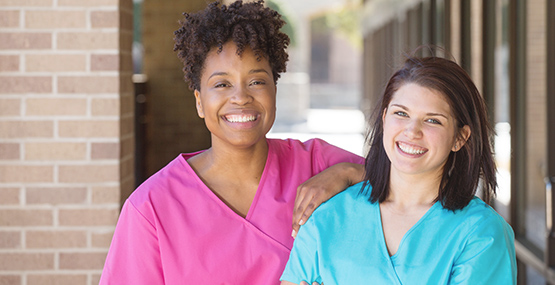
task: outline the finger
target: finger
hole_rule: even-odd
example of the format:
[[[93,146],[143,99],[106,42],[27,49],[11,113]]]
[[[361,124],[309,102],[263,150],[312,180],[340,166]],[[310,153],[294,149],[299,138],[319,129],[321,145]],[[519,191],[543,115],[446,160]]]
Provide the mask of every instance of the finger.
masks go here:
[[[300,285],[309,285],[307,282],[303,281],[301,281]]]
[[[304,225],[309,218],[315,210],[324,200],[322,199],[322,195],[312,195],[310,201],[306,201],[309,199],[305,199],[304,202],[308,203],[306,207],[305,206],[301,215],[300,213],[300,218],[294,219],[292,227],[293,227],[293,231],[292,234],[293,238],[296,238],[296,233],[300,230],[300,226]]]
[[[300,219],[301,220],[302,216],[305,211],[305,209],[312,199],[312,193],[311,195],[302,185],[297,188],[297,196],[295,200],[295,205],[294,207],[292,223],[293,223],[293,228],[298,230],[299,224]]]

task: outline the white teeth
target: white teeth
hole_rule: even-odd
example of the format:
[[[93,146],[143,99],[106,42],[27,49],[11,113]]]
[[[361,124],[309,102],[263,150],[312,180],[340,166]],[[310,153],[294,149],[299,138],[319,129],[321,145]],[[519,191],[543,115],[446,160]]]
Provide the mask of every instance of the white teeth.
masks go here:
[[[419,155],[417,154],[422,154],[427,151],[426,150],[421,148],[416,148],[411,146],[405,145],[401,143],[398,143],[399,148],[404,152],[410,154],[414,154]]]
[[[251,115],[246,116],[240,115],[242,116],[236,115],[232,115],[230,116],[226,116],[226,118],[229,122],[236,123],[241,123],[253,121],[257,118],[256,117]]]

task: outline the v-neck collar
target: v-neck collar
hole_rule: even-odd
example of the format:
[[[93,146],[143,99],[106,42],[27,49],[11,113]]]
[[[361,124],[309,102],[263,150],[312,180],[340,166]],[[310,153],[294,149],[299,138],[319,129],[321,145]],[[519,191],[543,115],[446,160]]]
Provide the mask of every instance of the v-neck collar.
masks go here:
[[[190,171],[195,174],[194,178],[201,187],[202,191],[206,193],[208,197],[215,201],[216,204],[230,215],[250,224],[255,211],[260,196],[263,191],[263,187],[260,186],[265,184],[264,183],[268,174],[267,173],[268,165],[271,165],[273,158],[271,154],[273,150],[272,144],[266,138],[268,146],[268,152],[266,162],[255,195],[247,213],[244,218],[240,215],[234,211],[213,192],[202,180],[187,161],[188,159],[205,151],[205,150],[195,152],[181,155],[182,161],[184,166]]]
[[[394,260],[406,250],[404,245],[412,233],[414,231],[423,223],[424,223],[433,212],[435,212],[438,207],[441,207],[441,203],[437,200],[417,222],[404,234],[400,242],[397,250],[394,255],[389,255],[389,251],[388,251],[383,228],[382,219],[380,208],[379,202],[375,208],[376,214],[378,218],[378,225],[380,233],[381,241],[380,249],[383,255],[389,262],[392,270],[395,271],[395,267]]]

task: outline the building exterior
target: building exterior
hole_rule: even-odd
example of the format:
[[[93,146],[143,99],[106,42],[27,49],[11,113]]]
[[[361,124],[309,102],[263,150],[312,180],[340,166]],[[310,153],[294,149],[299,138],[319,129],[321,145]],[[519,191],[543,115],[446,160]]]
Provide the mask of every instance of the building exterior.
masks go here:
[[[555,240],[553,230],[553,196],[550,189],[555,176],[555,120],[553,115],[555,107],[554,71],[555,67],[555,26],[552,15],[555,11],[555,2],[548,0],[494,0],[490,1],[468,0],[366,0],[364,5],[363,28],[365,53],[364,60],[364,106],[371,108],[392,72],[403,60],[403,54],[431,55],[445,56],[454,59],[466,69],[473,79],[488,103],[490,116],[497,132],[495,143],[499,187],[496,202],[492,205],[511,223],[517,238],[516,248],[519,265],[519,284],[555,284]],[[421,45],[432,46],[417,50]]]
[[[37,284],[98,284],[121,204],[140,181],[160,168],[181,152],[188,152],[209,147],[210,138],[202,120],[197,118],[193,95],[182,79],[181,64],[173,51],[172,34],[183,11],[192,12],[206,7],[206,0],[144,0],[141,13],[133,15],[133,0],[0,0],[0,284],[28,285]],[[555,111],[555,88],[555,16],[555,0],[365,0],[362,11],[363,48],[362,95],[361,111],[368,113],[391,73],[402,60],[403,52],[411,52],[421,45],[437,45],[437,49],[420,49],[419,53],[451,56],[469,72],[488,102],[497,134],[495,147],[500,171],[500,190],[494,205],[512,225],[516,233],[520,284],[555,284],[555,235],[553,231],[553,203],[555,198],[547,188],[555,179]],[[133,17],[142,18],[143,68],[143,83],[134,90],[132,57]],[[300,65],[292,69],[297,72],[308,73],[309,47],[304,46],[297,52]],[[304,37],[310,36],[309,26],[305,21],[299,33]],[[135,93],[142,96],[136,106]]]
[[[133,172],[134,125],[131,51],[133,18],[131,0],[102,0],[98,1],[78,0],[1,0],[0,5],[0,284],[98,284],[99,279],[119,211],[121,197],[134,189]]]

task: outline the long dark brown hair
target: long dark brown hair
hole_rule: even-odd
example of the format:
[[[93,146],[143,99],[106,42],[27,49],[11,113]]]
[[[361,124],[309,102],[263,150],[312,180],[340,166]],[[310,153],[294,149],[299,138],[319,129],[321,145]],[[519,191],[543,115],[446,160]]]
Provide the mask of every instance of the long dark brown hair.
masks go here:
[[[382,117],[383,111],[387,108],[395,93],[404,85],[410,83],[438,91],[445,96],[457,123],[457,135],[463,126],[468,125],[471,133],[463,147],[458,152],[451,152],[445,164],[436,201],[440,201],[443,207],[450,210],[462,209],[469,203],[476,194],[479,185],[482,185],[482,199],[488,203],[494,194],[497,186],[496,177],[496,168],[493,157],[492,148],[493,130],[487,116],[485,102],[469,76],[459,65],[450,60],[438,57],[409,57],[405,62],[403,67],[393,74],[386,86],[382,97],[374,111],[372,119],[373,124],[366,139],[370,147],[366,160],[365,183],[369,183],[372,187],[369,200],[373,202],[382,202],[389,196],[390,161],[386,154],[383,144],[383,122]],[[363,192],[367,192],[368,187],[363,187]]]

